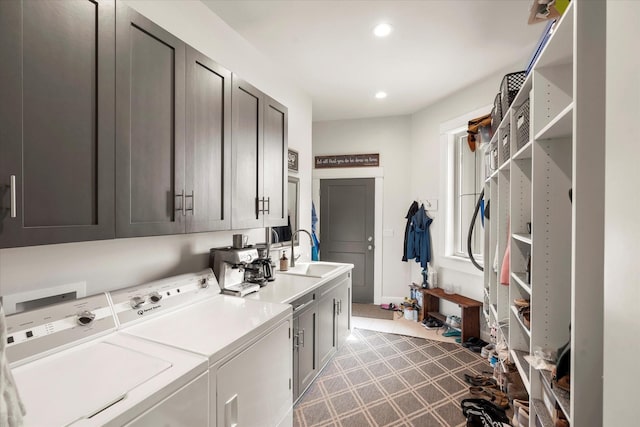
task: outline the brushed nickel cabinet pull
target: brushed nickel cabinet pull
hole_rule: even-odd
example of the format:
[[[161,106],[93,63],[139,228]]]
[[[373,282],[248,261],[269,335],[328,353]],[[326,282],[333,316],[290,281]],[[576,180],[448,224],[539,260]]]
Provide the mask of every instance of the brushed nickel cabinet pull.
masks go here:
[[[11,218],[16,218],[17,216],[17,212],[16,189],[16,176],[11,174],[10,179],[10,214]]]
[[[180,207],[176,207],[176,211],[182,212],[183,217],[184,216],[186,215],[185,206],[185,201],[184,188],[181,193],[175,195],[176,198],[180,198],[181,202],[181,206]]]
[[[186,211],[190,211],[192,216],[194,215],[194,207],[195,201],[194,196],[194,192],[193,189],[190,195],[186,195],[184,199],[189,198],[191,199],[191,207],[184,210]],[[186,201],[185,202],[186,204]]]

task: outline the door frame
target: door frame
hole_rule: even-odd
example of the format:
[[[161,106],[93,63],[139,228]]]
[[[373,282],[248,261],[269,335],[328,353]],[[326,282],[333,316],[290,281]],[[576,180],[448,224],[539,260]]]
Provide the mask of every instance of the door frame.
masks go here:
[[[374,255],[374,304],[380,304],[382,300],[382,287],[383,233],[383,184],[384,172],[382,167],[364,167],[362,168],[328,169],[314,169],[312,177],[312,200],[316,207],[316,211],[319,215],[320,201],[320,179],[327,179],[374,178],[374,246],[375,250]],[[320,226],[318,220],[317,230],[320,235],[320,242],[322,242]]]

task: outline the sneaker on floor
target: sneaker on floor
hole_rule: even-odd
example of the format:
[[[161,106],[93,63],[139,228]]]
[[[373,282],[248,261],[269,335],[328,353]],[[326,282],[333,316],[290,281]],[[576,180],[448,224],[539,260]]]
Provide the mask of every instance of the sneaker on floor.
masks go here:
[[[447,337],[457,337],[461,336],[461,332],[459,330],[451,329],[450,327],[450,329],[443,333],[442,336]]]
[[[495,349],[495,345],[493,344],[488,344],[481,349],[481,357],[486,358],[488,358],[491,351]]]
[[[438,329],[442,327],[443,323],[439,320],[435,318],[431,317],[427,318],[424,322],[423,320],[423,325],[426,329],[430,329],[430,330],[434,329]]]

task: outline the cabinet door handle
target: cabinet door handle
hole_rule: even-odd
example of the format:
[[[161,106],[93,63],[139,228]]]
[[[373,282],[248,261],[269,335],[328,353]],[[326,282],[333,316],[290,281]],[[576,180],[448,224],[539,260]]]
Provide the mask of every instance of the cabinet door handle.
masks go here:
[[[308,301],[293,308],[293,312],[295,312],[302,309],[303,308],[313,301]]]
[[[267,197],[266,200],[264,199],[263,198],[263,202],[266,202],[266,209],[263,210],[263,212],[269,214],[270,212],[270,197]]]
[[[192,216],[194,215],[194,206],[195,202],[194,195],[194,191],[192,190],[190,195],[186,195],[184,199],[189,198],[191,199],[191,207],[184,210],[186,211],[190,211]],[[186,199],[185,202],[186,204]]]
[[[17,212],[16,189],[16,176],[11,174],[10,179],[10,217],[12,218],[16,218],[17,216]]]
[[[181,193],[175,195],[176,198],[180,198],[181,201],[180,206],[181,207],[176,207],[176,211],[178,212],[182,212],[183,217],[184,216],[186,215],[185,208],[185,195],[184,188]]]
[[[225,416],[224,427],[237,427],[238,423],[238,405],[237,401],[239,396],[236,394],[230,398],[225,404]]]
[[[303,347],[304,347],[304,329],[303,329],[299,331],[299,333],[298,338],[299,342],[298,344]],[[302,338],[300,341],[300,337]]]
[[[259,214],[263,212],[263,210],[260,205],[260,203],[262,203],[265,201],[261,198],[256,198],[256,213]]]
[[[342,300],[338,300],[338,310],[339,310],[338,312],[339,316],[342,312]]]
[[[297,330],[295,333],[294,331],[293,342],[293,346],[294,348],[298,348],[299,346],[299,333]]]

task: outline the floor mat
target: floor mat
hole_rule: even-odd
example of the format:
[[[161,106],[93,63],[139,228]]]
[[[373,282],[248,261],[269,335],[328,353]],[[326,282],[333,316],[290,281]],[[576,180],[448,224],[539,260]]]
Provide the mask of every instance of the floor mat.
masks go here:
[[[352,303],[352,316],[390,320],[394,320],[394,311],[381,309],[379,305],[372,304],[368,304]]]

